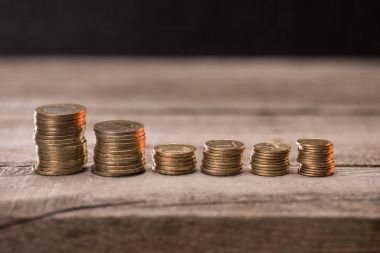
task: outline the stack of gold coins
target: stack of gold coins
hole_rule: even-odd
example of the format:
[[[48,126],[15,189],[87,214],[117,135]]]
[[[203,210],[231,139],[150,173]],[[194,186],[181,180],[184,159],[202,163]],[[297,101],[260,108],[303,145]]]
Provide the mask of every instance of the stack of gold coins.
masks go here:
[[[193,145],[179,144],[168,144],[164,145],[159,145],[154,148],[152,156],[153,161],[152,170],[158,173],[168,175],[182,175],[192,173],[196,171],[196,160],[195,153],[196,149]]]
[[[95,124],[94,131],[96,139],[96,143],[94,151],[94,164],[92,168],[92,173],[102,176],[125,176],[144,172],[145,158],[144,160],[145,144],[146,138],[143,124],[137,122],[120,120],[115,120],[111,121],[106,121]]]
[[[326,140],[318,139],[299,139],[297,142],[299,153],[297,160],[301,164],[299,168],[298,173],[305,176],[328,176],[334,173],[333,147],[333,145],[330,141]]]
[[[242,142],[234,140],[208,140],[204,145],[202,167],[201,169],[203,173],[216,176],[227,176],[239,174],[243,168],[243,153],[245,149],[245,146]]]
[[[39,174],[44,175],[66,175],[76,173],[82,171],[87,161],[87,143],[84,135],[86,122],[85,119],[86,107],[76,104],[53,104],[36,107],[34,116],[35,126],[34,138],[36,146],[37,160],[34,166],[34,171]]]
[[[257,175],[264,176],[281,176],[289,173],[289,165],[290,167],[289,158],[289,153],[291,148],[289,145],[278,143],[261,143],[254,145],[251,155],[251,165],[252,173]]]

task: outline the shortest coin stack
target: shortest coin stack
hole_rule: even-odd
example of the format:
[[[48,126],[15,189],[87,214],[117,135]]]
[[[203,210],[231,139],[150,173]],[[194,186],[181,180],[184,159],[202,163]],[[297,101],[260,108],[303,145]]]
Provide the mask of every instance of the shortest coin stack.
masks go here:
[[[37,161],[34,166],[34,170],[37,174],[46,175],[66,175],[76,173],[82,171],[87,161],[87,144],[84,136],[85,126],[85,115],[86,109],[84,106],[76,104],[51,104],[37,107],[34,114],[35,126],[34,138],[36,146],[37,157]]]
[[[326,140],[318,139],[299,139],[297,142],[299,153],[297,161],[301,164],[299,168],[298,173],[305,176],[316,176],[314,177],[323,176],[328,176],[334,173],[333,147],[333,145],[330,141]]]
[[[177,144],[168,144],[164,145],[159,145],[154,148],[152,156],[153,161],[152,170],[158,173],[168,175],[182,175],[192,173],[196,171],[196,160],[195,153],[196,149],[193,145]]]
[[[143,172],[145,163],[144,157],[145,143],[146,138],[143,124],[137,122],[120,120],[115,120],[111,121],[106,121],[95,124],[94,131],[96,139],[96,143],[94,151],[94,164],[92,168],[92,173],[102,176],[125,176]]]
[[[229,176],[238,174],[242,171],[243,167],[243,163],[242,158],[245,147],[243,143],[239,141],[233,140],[210,140],[205,143],[203,152],[202,171],[203,173],[216,176]]]
[[[290,165],[289,160],[289,153],[291,149],[289,145],[278,143],[260,143],[255,145],[254,146],[251,155],[251,165],[252,173],[257,175],[264,176],[280,176],[288,174]]]

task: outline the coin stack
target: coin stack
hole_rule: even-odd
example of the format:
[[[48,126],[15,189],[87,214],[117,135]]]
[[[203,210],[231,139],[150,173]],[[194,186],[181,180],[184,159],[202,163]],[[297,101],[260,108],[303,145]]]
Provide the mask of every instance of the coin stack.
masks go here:
[[[229,176],[238,174],[242,171],[243,167],[243,154],[245,147],[243,143],[239,141],[233,140],[208,140],[204,145],[202,167],[201,169],[203,173],[216,176]]]
[[[261,143],[254,145],[251,155],[251,165],[252,173],[256,175],[265,176],[281,176],[289,173],[289,165],[290,167],[289,159],[289,155],[291,147],[289,145],[278,143]]]
[[[102,176],[125,176],[144,172],[145,158],[144,160],[145,144],[146,138],[143,124],[137,122],[121,120],[115,120],[111,121],[106,121],[95,124],[94,131],[96,139],[96,143],[94,151],[94,164],[92,168],[92,173]]]
[[[328,140],[316,139],[299,139],[297,142],[299,153],[297,161],[301,164],[299,168],[298,173],[305,176],[328,176],[334,174],[333,148],[333,144]]]
[[[192,173],[196,171],[196,160],[195,153],[196,149],[193,145],[179,144],[168,144],[164,145],[159,145],[154,148],[152,156],[153,161],[152,170],[158,173],[168,175],[182,175]]]
[[[35,109],[34,118],[35,125],[34,138],[36,146],[37,160],[33,168],[37,174],[46,175],[66,175],[76,173],[82,171],[87,161],[87,145],[84,133],[86,124],[85,119],[86,107],[76,104],[52,104],[38,107]]]

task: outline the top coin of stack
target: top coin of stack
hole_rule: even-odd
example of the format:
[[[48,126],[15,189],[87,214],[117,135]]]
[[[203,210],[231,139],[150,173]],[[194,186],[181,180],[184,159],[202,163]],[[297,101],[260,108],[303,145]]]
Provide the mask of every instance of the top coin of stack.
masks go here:
[[[227,176],[239,174],[243,168],[243,163],[242,158],[245,147],[243,143],[239,141],[233,140],[210,140],[205,143],[203,152],[202,171],[207,174],[217,176]]]
[[[278,143],[261,143],[254,145],[251,155],[251,165],[252,173],[257,175],[264,176],[279,176],[283,175],[288,174],[290,165],[289,160],[289,153],[291,148],[289,145]]]
[[[193,145],[177,144],[168,144],[164,145],[159,145],[154,148],[152,156],[153,161],[152,170],[158,173],[168,175],[182,175],[192,173],[196,171],[196,160],[195,153],[196,149]]]
[[[35,172],[42,175],[64,175],[76,173],[82,171],[87,161],[87,145],[84,133],[86,124],[85,119],[86,107],[76,104],[53,104],[36,107],[34,116],[35,124],[34,138],[36,146],[37,157],[37,161],[33,168]]]
[[[145,163],[144,155],[146,138],[143,124],[137,122],[120,120],[115,120],[111,121],[106,121],[95,124],[94,131],[96,139],[96,143],[94,151],[94,164],[92,168],[92,172],[98,175],[105,176],[124,176],[143,172]]]
[[[299,139],[297,142],[299,153],[297,160],[301,165],[300,165],[298,173],[305,176],[328,176],[334,174],[333,148],[333,144],[328,140],[316,139]]]

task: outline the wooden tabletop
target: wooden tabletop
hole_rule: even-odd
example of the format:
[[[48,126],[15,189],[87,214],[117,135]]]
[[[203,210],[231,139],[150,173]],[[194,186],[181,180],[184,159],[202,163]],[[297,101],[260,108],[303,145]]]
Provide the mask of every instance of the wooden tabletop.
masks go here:
[[[183,58],[161,59],[100,57],[96,58],[0,58],[0,252],[180,252],[380,252],[380,61],[375,59],[329,58],[307,59],[272,58]],[[35,149],[32,137],[33,129],[33,109],[39,105],[58,102],[72,102],[84,104],[88,108],[86,133],[91,165],[94,143],[92,128],[95,122],[113,119],[126,119],[145,123],[147,138],[146,156],[148,163],[145,174],[121,178],[107,178],[94,175],[89,171],[70,176],[50,177],[35,175],[30,168],[35,159]],[[155,174],[149,169],[152,147],[162,143],[187,143],[197,146],[198,165],[201,161],[201,151],[204,141],[217,138],[241,139],[247,147],[245,155],[245,171],[240,175],[229,177],[215,177],[202,174],[199,170],[193,174],[178,177]],[[334,143],[336,172],[333,176],[321,178],[305,177],[297,174],[297,155],[296,140],[303,137],[327,138]],[[253,144],[264,141],[280,141],[291,145],[291,174],[279,177],[263,177],[252,175],[248,168],[248,152]]]

